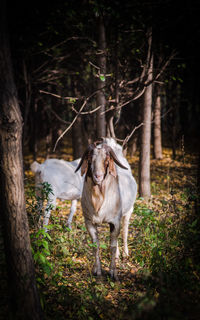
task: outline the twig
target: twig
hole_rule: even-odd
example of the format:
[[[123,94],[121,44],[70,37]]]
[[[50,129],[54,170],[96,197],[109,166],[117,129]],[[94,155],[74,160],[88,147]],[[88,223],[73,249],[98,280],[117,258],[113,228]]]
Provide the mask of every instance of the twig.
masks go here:
[[[119,106],[115,108],[112,105],[110,108],[100,114],[102,115],[114,109],[117,110],[118,110],[125,106],[133,101],[138,99],[141,95],[142,97],[142,95],[146,89],[146,87],[144,87],[140,90],[138,90],[138,93],[135,93],[134,97],[133,97],[129,100],[124,103],[119,105]]]
[[[78,117],[85,106],[88,100],[86,99],[82,105],[78,113],[75,117],[71,123],[58,138],[56,142],[54,147],[53,151],[54,153],[57,146],[58,143],[63,136],[68,132],[75,122]]]
[[[71,128],[77,119],[79,115],[80,115],[86,104],[90,99],[92,97],[100,90],[96,90],[96,91],[92,93],[89,97],[85,98],[85,99],[79,111],[71,123],[58,138],[56,142],[54,147],[53,152],[55,152],[55,150],[57,146],[57,145],[60,140]]]
[[[49,107],[45,108],[50,111],[58,120],[64,124],[70,125],[68,124],[71,122],[63,120],[56,112]]]
[[[82,112],[79,114],[83,115],[90,114],[94,113],[101,108],[101,105],[92,110],[86,112]],[[77,114],[80,112],[78,111],[73,107],[75,106],[72,106],[72,110],[76,112]]]
[[[80,98],[74,97],[63,97],[59,95],[48,92],[43,90],[39,90],[40,93],[42,93],[56,97],[61,99],[68,100],[77,100]]]
[[[90,61],[89,60],[89,64],[95,68],[99,70],[100,70],[100,67],[97,66]]]
[[[122,150],[124,147],[128,142],[136,130],[140,128],[140,127],[144,125],[144,123],[140,123],[139,125],[135,127],[132,131],[124,140],[122,146]]]

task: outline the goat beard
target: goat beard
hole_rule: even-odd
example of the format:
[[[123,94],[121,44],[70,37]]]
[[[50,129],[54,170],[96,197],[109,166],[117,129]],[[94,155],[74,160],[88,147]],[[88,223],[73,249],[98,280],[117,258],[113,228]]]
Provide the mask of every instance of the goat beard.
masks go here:
[[[101,207],[104,200],[105,187],[105,183],[104,185],[103,181],[101,185],[94,184],[92,188],[92,203],[94,208],[97,213]]]
[[[99,189],[99,191],[103,194],[104,194],[105,188],[105,183],[104,182],[106,175],[105,175],[101,183],[99,184],[98,184],[94,181],[93,177],[91,177],[93,184],[93,188],[95,188],[95,190]]]

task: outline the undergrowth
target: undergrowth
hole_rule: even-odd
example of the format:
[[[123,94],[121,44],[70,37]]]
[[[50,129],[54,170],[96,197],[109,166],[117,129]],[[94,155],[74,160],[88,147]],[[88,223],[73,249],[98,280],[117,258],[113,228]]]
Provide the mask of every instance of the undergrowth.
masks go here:
[[[37,282],[46,320],[55,319],[61,320],[72,319],[128,319],[198,319],[200,310],[199,306],[200,290],[199,284],[200,276],[199,254],[200,240],[198,208],[198,194],[193,184],[187,185],[178,180],[177,171],[174,178],[167,168],[166,182],[162,182],[164,186],[163,190],[156,185],[154,178],[153,183],[154,194],[148,203],[141,199],[137,199],[129,228],[129,245],[130,257],[124,261],[121,256],[118,262],[119,282],[114,282],[108,277],[109,259],[109,231],[106,225],[99,227],[103,275],[100,280],[92,275],[93,258],[92,253],[92,244],[85,227],[79,202],[78,209],[73,221],[71,230],[66,227],[66,216],[69,212],[70,202],[58,202],[59,206],[52,213],[48,229],[39,228],[38,221],[38,198],[27,184],[27,208],[31,229],[31,236],[33,255],[36,267]],[[44,185],[44,200],[48,202],[49,187]],[[119,238],[119,244],[123,243]]]

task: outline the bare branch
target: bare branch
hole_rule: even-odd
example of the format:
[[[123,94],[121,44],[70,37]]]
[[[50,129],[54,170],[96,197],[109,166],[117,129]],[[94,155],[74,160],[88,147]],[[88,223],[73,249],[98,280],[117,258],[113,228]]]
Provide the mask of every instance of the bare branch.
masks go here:
[[[60,140],[71,128],[75,122],[78,117],[85,106],[88,100],[86,99],[82,105],[78,113],[75,117],[71,123],[58,138],[56,142],[54,147],[53,152],[55,152],[55,150],[57,146],[57,145]]]
[[[73,120],[70,124],[63,132],[58,138],[56,142],[54,147],[53,152],[55,152],[57,145],[61,138],[63,138],[63,137],[71,128],[77,119],[79,115],[80,115],[86,104],[99,90],[96,90],[96,91],[92,93],[89,97],[85,98],[85,99],[79,111],[76,116],[75,116]]]
[[[95,68],[99,70],[100,70],[100,67],[97,66],[90,61],[89,60],[89,64]]]
[[[165,70],[171,61],[177,54],[177,52],[175,51],[173,51],[162,67],[160,71],[156,76],[154,80],[154,81],[158,79]]]
[[[49,107],[47,107],[46,110],[50,111],[58,120],[64,124],[70,125],[69,124],[71,123],[68,121],[66,121],[61,118],[56,112]]]
[[[92,110],[86,112],[82,112],[79,114],[83,115],[90,114],[94,113],[101,108],[101,105]],[[76,112],[77,113],[79,113],[79,111],[78,111],[73,107],[75,106],[72,106],[72,110]]]
[[[129,100],[122,104],[119,104],[119,106],[115,108],[113,105],[110,108],[105,111],[100,114],[102,114],[106,113],[114,109],[117,110],[118,110],[125,106],[133,101],[138,99],[141,95],[142,97],[142,95],[146,89],[146,87],[143,87],[143,88],[139,90],[139,89],[136,91],[134,96]]]
[[[131,132],[124,140],[122,146],[123,149],[124,147],[128,142],[136,130],[140,128],[140,127],[144,125],[144,123],[140,123],[139,125],[134,128]]]
[[[57,98],[63,99],[66,100],[79,100],[79,98],[75,97],[65,97],[55,94],[42,90],[39,90],[40,93],[42,93],[53,96]]]

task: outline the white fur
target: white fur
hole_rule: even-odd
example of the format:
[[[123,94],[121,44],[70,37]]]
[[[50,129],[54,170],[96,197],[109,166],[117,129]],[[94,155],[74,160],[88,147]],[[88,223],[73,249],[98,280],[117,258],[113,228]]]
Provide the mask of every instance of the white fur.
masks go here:
[[[49,208],[49,204],[56,206],[56,199],[71,200],[72,202],[70,213],[68,219],[67,224],[71,229],[71,224],[73,216],[76,210],[77,200],[81,197],[83,185],[83,179],[79,172],[75,173],[75,170],[80,160],[80,159],[75,160],[71,162],[66,161],[57,159],[47,159],[44,163],[40,164],[36,161],[31,164],[31,169],[35,174],[35,181],[37,192],[42,188],[41,183],[47,182],[51,185],[53,193],[49,195],[49,201],[46,208],[43,223],[44,226],[48,225],[49,220],[51,212]],[[43,204],[41,202],[40,207],[41,208]]]
[[[117,274],[115,258],[119,258],[119,252],[117,239],[119,235],[121,222],[123,226],[123,240],[124,246],[123,255],[128,257],[128,249],[127,242],[129,219],[130,219],[137,193],[137,185],[135,179],[133,178],[130,166],[127,161],[122,152],[122,147],[111,138],[105,138],[104,142],[113,149],[120,163],[125,166],[128,170],[122,168],[115,164],[117,173],[117,177],[107,173],[103,180],[95,184],[95,175],[102,176],[102,171],[105,161],[101,147],[97,146],[93,151],[91,171],[92,171],[92,177],[88,176],[84,183],[81,202],[86,225],[88,231],[93,241],[96,245],[93,250],[95,256],[94,273],[101,276],[101,265],[99,255],[99,242],[98,238],[97,225],[103,223],[109,223],[111,226],[111,237],[110,242],[111,252],[110,275],[115,279],[117,279]]]

